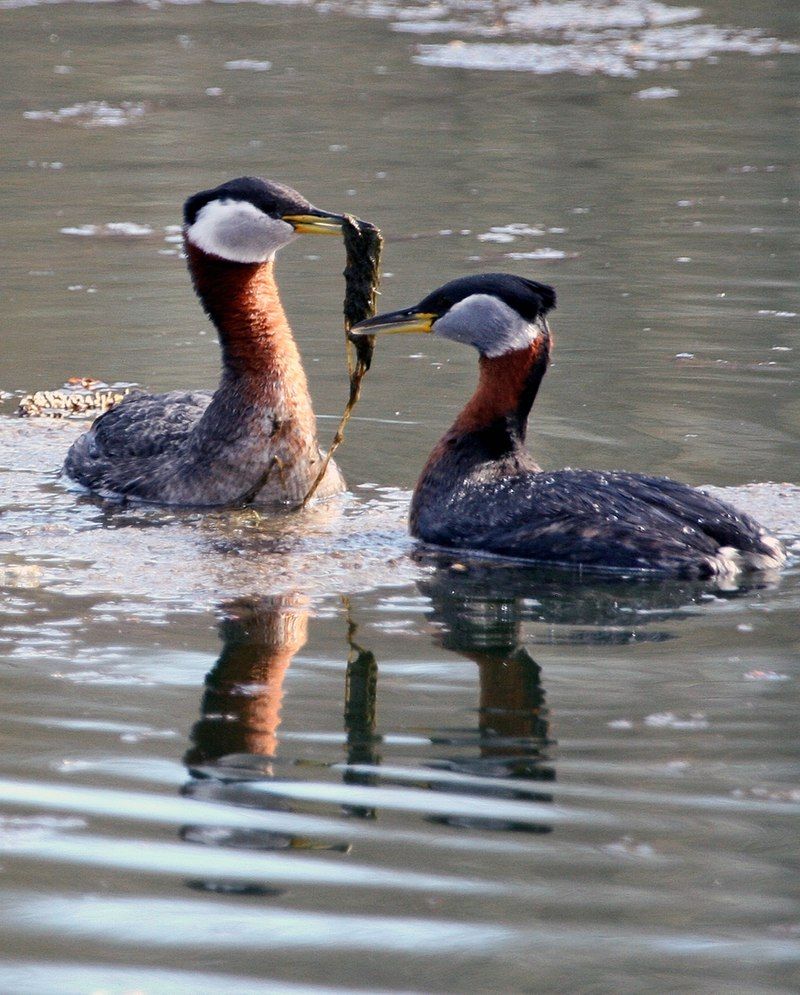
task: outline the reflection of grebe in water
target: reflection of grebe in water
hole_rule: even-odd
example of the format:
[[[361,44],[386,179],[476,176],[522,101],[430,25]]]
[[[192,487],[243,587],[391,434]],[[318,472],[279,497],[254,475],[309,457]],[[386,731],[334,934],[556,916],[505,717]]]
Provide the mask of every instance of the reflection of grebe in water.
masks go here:
[[[442,626],[436,638],[443,648],[456,652],[478,664],[478,729],[439,729],[432,735],[433,743],[455,749],[449,757],[433,760],[430,766],[470,777],[461,784],[456,777],[449,790],[480,796],[544,802],[553,799],[542,783],[552,782],[556,775],[547,750],[552,743],[540,668],[521,641],[519,610],[514,596],[505,596],[501,588],[477,581],[474,576],[442,569],[417,585],[431,599],[433,610],[431,620]],[[436,819],[451,825],[490,829],[549,831],[550,827],[537,822],[479,817],[444,817]]]
[[[281,795],[281,776],[277,777],[278,741],[284,678],[294,656],[307,641],[308,603],[303,596],[289,595],[257,599],[244,599],[226,604],[220,631],[224,643],[220,656],[207,677],[200,718],[191,732],[192,744],[184,759],[194,778],[184,790],[192,797],[285,812],[297,811],[298,804]],[[430,738],[434,756],[444,744],[449,755],[454,747],[461,755],[458,760],[432,760],[426,767],[469,776],[469,785],[454,788],[460,795],[542,801],[550,799],[534,782],[552,780],[552,770],[543,764],[547,730],[539,668],[519,643],[516,624],[487,627],[486,617],[474,613],[475,596],[467,601],[444,591],[431,578],[423,588],[433,599],[436,618],[446,626],[441,644],[474,660],[478,666],[480,708],[477,729],[434,731]],[[344,692],[345,763],[341,774],[344,785],[365,788],[393,783],[393,775],[382,773],[382,738],[377,729],[378,664],[373,653],[358,643],[356,625],[349,620],[348,655]],[[184,829],[183,838],[212,845],[258,849],[348,849],[347,842],[316,839],[267,830],[225,830],[197,826]],[[541,828],[536,822],[444,816],[444,822],[476,828]],[[381,809],[367,797],[351,802],[344,796],[338,807],[342,816],[373,821]],[[246,782],[271,782],[275,791],[247,791]],[[454,617],[466,604],[471,625],[453,625]],[[513,790],[494,782],[501,777],[517,779]],[[293,781],[296,773],[291,757],[283,776]],[[438,792],[445,790],[433,777],[428,786]]]
[[[67,476],[105,497],[120,497],[166,505],[211,506],[245,503],[299,505],[317,474],[320,458],[315,419],[302,362],[279,297],[273,271],[275,253],[301,233],[341,234],[344,217],[315,209],[304,197],[285,185],[244,176],[188,198],[184,208],[184,234],[190,272],[201,303],[217,329],[222,349],[223,374],[217,392],[197,391],[152,395],[137,391],[101,417],[72,445],[64,465]],[[345,482],[332,461],[316,494],[321,497],[343,490]]]
[[[229,768],[232,774],[240,760],[244,769],[270,776],[277,749],[284,676],[295,655],[305,644],[307,638],[308,608],[307,600],[299,595],[286,595],[258,600],[244,599],[226,604],[220,630],[224,645],[216,664],[208,675],[201,708],[201,718],[192,731],[193,748],[186,755],[185,762],[192,767],[213,764],[221,771]]]
[[[274,777],[285,675],[296,653],[306,644],[309,603],[304,596],[292,594],[253,599],[242,599],[225,604],[220,630],[224,645],[217,661],[207,677],[200,719],[192,729],[192,745],[183,759],[196,779],[184,789],[192,797],[243,804],[261,809],[293,811],[293,804],[276,796],[249,796],[236,789],[237,783]],[[204,827],[186,827],[182,838],[211,845],[261,849],[331,849],[346,851],[349,845],[265,830],[209,830]]]
[[[549,362],[551,338],[546,316],[555,303],[553,288],[509,274],[485,274],[454,280],[428,295],[416,306],[358,322],[351,333],[429,332],[476,347],[480,355],[480,379],[476,392],[430,456],[414,492],[410,517],[411,534],[433,545],[580,568],[656,573],[686,577],[726,577],[744,570],[768,570],[780,567],[785,557],[779,542],[753,519],[705,493],[675,481],[632,473],[566,469],[545,473],[524,447],[528,416]]]
[[[476,717],[453,723],[444,690],[433,720],[420,729],[418,691],[411,691],[403,706],[414,736],[406,742],[397,723],[381,730],[376,719],[379,688],[378,661],[349,618],[347,670],[344,676],[344,765],[339,736],[316,739],[312,760],[305,734],[286,743],[282,765],[277,750],[284,680],[293,657],[305,645],[309,610],[306,598],[296,594],[227,603],[220,631],[225,644],[209,677],[186,761],[193,778],[184,791],[192,797],[258,809],[262,813],[319,815],[319,806],[334,806],[338,815],[380,822],[383,807],[405,809],[403,790],[415,786],[408,808],[429,820],[460,829],[541,832],[549,830],[555,768],[552,736],[540,669],[525,644],[606,644],[671,639],[671,630],[708,596],[706,584],[651,577],[633,581],[612,577],[568,583],[562,574],[490,561],[465,567],[450,554],[431,558],[436,569],[418,584],[430,602],[437,644],[476,665],[467,669]],[[206,845],[258,849],[322,849],[347,851],[350,837],[343,822],[341,834],[328,824],[324,830],[271,827],[233,831],[211,826],[186,827],[183,837]],[[325,706],[338,725],[340,691]],[[380,828],[364,826],[358,832],[375,833]]]

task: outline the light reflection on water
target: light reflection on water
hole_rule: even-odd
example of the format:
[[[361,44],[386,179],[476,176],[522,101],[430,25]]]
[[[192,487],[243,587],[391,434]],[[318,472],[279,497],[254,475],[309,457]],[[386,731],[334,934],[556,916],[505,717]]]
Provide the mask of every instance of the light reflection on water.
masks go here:
[[[796,899],[798,651],[798,567],[773,584],[723,592],[692,584],[608,580],[576,585],[560,575],[415,559],[404,528],[409,486],[474,381],[474,357],[443,342],[382,343],[341,456],[354,496],[287,519],[106,507],[65,487],[55,474],[77,426],[17,421],[0,416],[0,680],[5,706],[0,794],[3,991],[540,991],[793,991],[800,945]],[[628,467],[713,485],[799,547],[797,488],[750,482],[796,480],[798,441],[795,144],[791,122],[796,54],[728,55],[643,70],[635,78],[471,71],[419,65],[420,44],[448,42],[446,57],[467,60],[497,12],[461,11],[466,27],[422,35],[417,8],[390,2],[377,17],[339,17],[345,5],[225,4],[0,4],[6,68],[13,78],[0,109],[5,139],[0,199],[9,243],[1,391],[24,392],[85,374],[162,389],[215,384],[219,351],[194,299],[173,239],[183,197],[229,176],[253,171],[290,182],[317,203],[376,220],[387,234],[382,307],[402,307],[456,274],[504,268],[557,285],[556,356],[534,413],[531,442],[542,464]],[[341,245],[299,240],[280,257],[278,278],[309,372],[324,439],[342,407]],[[706,24],[756,26],[785,43],[796,29],[793,3],[710,2],[690,26],[696,41]],[[502,41],[510,42],[529,4],[503,4]],[[259,72],[226,68],[241,59],[273,63]],[[638,99],[653,85],[679,91],[667,99]],[[613,8],[634,17],[656,6],[624,3]],[[560,57],[582,46],[559,34]]]
[[[1,845],[10,876],[11,932],[57,960],[76,941],[86,952],[116,950],[124,962],[144,945],[163,967],[188,950],[212,952],[227,969],[325,982],[341,956],[380,952],[386,963],[361,962],[357,982],[392,988],[392,970],[411,970],[427,989],[476,968],[485,982],[517,990],[540,959],[553,985],[566,962],[576,969],[597,943],[595,917],[602,912],[607,946],[595,955],[594,967],[646,981],[668,968],[691,985],[706,977],[735,980],[741,948],[747,948],[752,983],[789,969],[800,955],[792,934],[795,905],[781,866],[793,847],[798,800],[789,771],[797,751],[778,731],[796,699],[797,660],[781,660],[791,684],[746,684],[743,659],[730,656],[746,618],[780,633],[795,611],[779,605],[796,587],[796,575],[779,587],[710,594],[700,584],[600,582],[585,585],[493,564],[460,569],[442,562],[414,587],[316,610],[304,594],[238,600],[221,605],[221,651],[208,672],[194,719],[184,691],[180,700],[187,771],[182,777],[175,746],[132,721],[161,698],[168,709],[171,683],[155,681],[146,704],[135,687],[82,689],[84,710],[114,707],[131,722],[54,720],[46,731],[62,751],[92,732],[98,745],[81,759],[52,766],[46,781],[0,781],[0,798],[16,807],[74,816],[4,824]],[[96,868],[112,886],[82,896],[81,869]],[[413,612],[408,630],[384,629],[400,605]],[[44,892],[24,886],[32,867],[44,869]],[[131,751],[142,759],[124,764],[114,758]],[[709,666],[720,672],[697,681]]]

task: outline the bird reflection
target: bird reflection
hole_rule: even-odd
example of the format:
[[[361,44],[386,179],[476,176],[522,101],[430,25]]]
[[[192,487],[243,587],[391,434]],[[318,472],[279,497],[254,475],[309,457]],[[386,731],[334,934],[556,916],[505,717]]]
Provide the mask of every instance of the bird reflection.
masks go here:
[[[560,574],[489,561],[461,563],[453,556],[425,560],[433,568],[417,586],[430,603],[432,639],[440,648],[469,660],[476,667],[475,712],[470,722],[456,724],[442,719],[409,742],[383,738],[377,716],[380,690],[379,661],[353,619],[356,613],[346,604],[347,633],[341,647],[347,654],[342,721],[345,764],[335,753],[320,763],[278,754],[284,679],[294,657],[306,643],[310,608],[306,596],[295,594],[227,602],[220,626],[223,648],[206,681],[199,719],[193,728],[185,761],[192,775],[185,795],[289,814],[332,802],[342,816],[375,822],[381,808],[364,789],[380,786],[399,793],[391,802],[404,809],[403,790],[430,792],[431,806],[423,818],[464,830],[550,832],[546,808],[551,803],[556,761],[541,667],[528,648],[555,643],[585,645],[673,638],[676,623],[688,617],[708,598],[731,597],[700,583],[653,580],[638,582],[612,578],[580,582]],[[350,849],[344,824],[339,839],[309,838],[284,831],[193,826],[183,829],[183,838],[208,845],[260,849]],[[304,772],[324,786],[325,802],[298,801],[281,792],[281,778],[293,781]],[[333,801],[330,779],[338,770],[344,785],[360,788]],[[270,791],[248,789],[248,782],[273,782]],[[419,797],[414,796],[410,810],[420,811]]]
[[[467,612],[467,604],[459,610],[458,600],[476,604],[504,603],[520,622],[541,623],[532,630],[530,638],[539,643],[578,645],[598,645],[664,641],[674,638],[672,623],[690,617],[711,601],[736,599],[764,586],[764,581],[756,579],[729,591],[703,581],[679,580],[649,575],[595,575],[589,580],[574,571],[556,568],[523,566],[498,559],[469,559],[464,563],[456,554],[442,553],[419,553],[417,561],[434,568],[433,577],[420,585],[433,601],[449,598],[455,604],[444,613],[450,615]],[[464,629],[464,618],[455,628]]]
[[[192,767],[216,764],[215,775],[272,776],[277,750],[284,677],[295,655],[307,642],[308,600],[300,595],[293,594],[260,599],[242,599],[226,603],[220,627],[223,648],[215,665],[206,678],[206,687],[201,706],[201,717],[192,731],[192,746],[184,761]]]
[[[296,593],[258,599],[240,599],[226,603],[220,627],[223,649],[207,677],[200,718],[191,732],[192,745],[183,759],[196,779],[184,787],[184,795],[291,813],[294,804],[275,796],[249,796],[238,788],[243,782],[274,777],[278,751],[278,729],[280,724],[284,677],[295,655],[306,643],[309,611],[307,598]],[[258,829],[224,829],[205,827],[184,827],[183,839],[212,845],[256,849],[324,849],[347,850],[349,845]]]
[[[374,769],[381,763],[378,748],[381,738],[377,731],[377,695],[378,665],[374,654],[356,642],[357,627],[350,614],[350,607],[347,601],[349,651],[346,674],[344,720],[347,750],[347,765],[344,770],[343,781],[348,784],[373,785],[378,781],[377,773],[359,769],[362,764]],[[377,810],[367,806],[345,806],[343,811],[350,816],[367,819],[375,819]]]
[[[460,560],[455,554],[425,553],[417,557],[434,570],[417,586],[430,599],[436,640],[444,649],[453,651],[477,663],[479,679],[478,729],[441,729],[431,736],[432,742],[447,747],[449,755],[432,760],[428,766],[460,775],[445,783],[447,790],[537,802],[553,801],[545,785],[555,780],[549,720],[540,667],[525,646],[535,644],[602,645],[673,639],[674,624],[691,616],[707,599],[741,597],[745,590],[710,592],[708,583],[659,578],[594,577],[591,582],[562,570],[533,568],[496,560]],[[548,832],[548,825],[458,816],[439,819],[450,825]],[[444,791],[443,786],[434,782],[431,787]]]
[[[552,796],[543,786],[555,779],[555,770],[549,760],[548,747],[552,744],[541,669],[522,643],[520,601],[515,592],[461,569],[443,568],[418,584],[421,592],[430,598],[433,611],[430,617],[437,627],[435,639],[444,649],[456,652],[478,665],[478,728],[439,730],[431,736],[433,744],[456,748],[456,754],[431,761],[430,766],[470,777],[462,781],[456,778],[445,789],[479,796],[552,803]],[[537,822],[460,815],[435,817],[435,821],[454,826],[483,829],[549,832],[551,827]],[[434,783],[438,791],[445,788]]]

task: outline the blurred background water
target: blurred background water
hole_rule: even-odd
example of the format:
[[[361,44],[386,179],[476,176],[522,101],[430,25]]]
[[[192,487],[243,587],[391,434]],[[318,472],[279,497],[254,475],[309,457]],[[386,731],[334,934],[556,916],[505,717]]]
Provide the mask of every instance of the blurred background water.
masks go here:
[[[82,374],[159,389],[216,384],[219,349],[190,289],[176,229],[187,194],[248,172],[288,182],[320,206],[373,219],[386,233],[382,308],[406,306],[454,275],[504,268],[557,286],[556,357],[532,417],[530,443],[544,466],[624,467],[714,485],[798,546],[798,399],[797,186],[798,30],[796,4],[716,0],[696,9],[656,3],[47,3],[1,0],[3,332],[0,429],[0,681],[4,702],[0,829],[1,991],[794,991],[800,950],[797,875],[798,569],[790,566],[778,584],[726,592],[681,583],[571,582],[548,573],[419,561],[404,529],[409,487],[474,383],[474,355],[446,341],[382,341],[340,458],[353,495],[338,504],[271,521],[249,514],[106,508],[66,488],[56,474],[77,425],[13,418],[18,395]],[[300,239],[279,256],[278,279],[309,373],[323,440],[332,435],[346,389],[341,323],[343,248],[334,240]]]

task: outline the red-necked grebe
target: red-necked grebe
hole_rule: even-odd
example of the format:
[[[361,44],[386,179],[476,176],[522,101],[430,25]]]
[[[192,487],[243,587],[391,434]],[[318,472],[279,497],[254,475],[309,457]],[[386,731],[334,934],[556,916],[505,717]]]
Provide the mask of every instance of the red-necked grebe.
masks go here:
[[[343,217],[314,208],[306,199],[286,185],[245,176],[191,196],[184,205],[184,239],[192,281],[203,307],[218,331],[222,352],[223,372],[217,391],[175,391],[157,396],[137,391],[101,417],[71,447],[64,466],[69,477],[101,495],[171,505],[208,506],[244,503],[299,505],[321,465],[315,418],[301,359],[279,297],[273,271],[275,253],[301,233],[341,234]],[[344,480],[332,462],[316,495],[324,497],[344,489]]]
[[[549,361],[551,338],[545,314],[555,305],[555,293],[550,287],[509,274],[486,274],[453,280],[427,296],[417,306],[378,316],[356,324],[351,333],[430,332],[476,347],[480,355],[480,378],[474,395],[432,453],[414,491],[410,516],[411,533],[423,541],[442,547],[486,552],[503,556],[594,569],[655,572],[692,577],[727,575],[742,569],[763,570],[780,566],[785,557],[779,542],[753,519],[703,492],[674,481],[632,473],[566,469],[553,472],[543,471],[524,447],[527,419]]]

